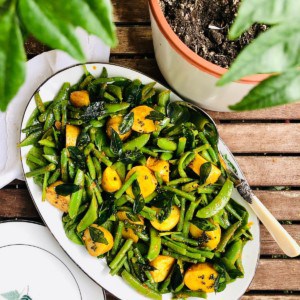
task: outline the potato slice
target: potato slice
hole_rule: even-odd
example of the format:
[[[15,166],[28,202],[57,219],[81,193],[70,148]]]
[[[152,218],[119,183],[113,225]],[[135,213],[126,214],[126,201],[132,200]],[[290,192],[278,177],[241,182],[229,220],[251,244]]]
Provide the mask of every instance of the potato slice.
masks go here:
[[[129,131],[124,134],[120,134],[119,127],[123,120],[123,117],[121,116],[114,116],[110,118],[106,124],[106,132],[109,137],[111,137],[111,128],[115,130],[118,134],[120,138],[122,141],[128,138],[130,135],[132,131],[131,130]]]
[[[70,195],[64,196],[60,195],[56,193],[55,187],[65,183],[62,181],[57,181],[46,188],[46,200],[54,206],[63,212],[67,213],[68,211],[70,199]]]
[[[178,207],[174,205],[173,205],[171,209],[171,212],[168,218],[166,218],[163,222],[159,222],[156,218],[154,220],[150,221],[153,227],[158,230],[161,231],[168,231],[172,229],[176,226],[179,221],[180,217],[180,211]],[[158,212],[162,209],[152,206],[154,207],[150,207],[157,212]]]
[[[194,159],[189,165],[189,166],[196,174],[200,176],[200,171],[201,165],[207,162],[204,158],[197,153],[196,154]],[[212,184],[216,182],[221,174],[221,172],[216,166],[212,165],[212,168],[210,173],[205,183],[208,184]]]
[[[78,135],[79,137],[80,132],[80,128],[76,126],[68,124],[66,126],[66,147],[72,146],[76,146]]]
[[[218,274],[211,264],[207,263],[201,263],[193,265],[192,265],[186,272],[184,276],[184,282],[185,284],[189,289],[194,291],[199,290],[209,293],[214,292],[214,283],[218,276]]]
[[[132,131],[133,130],[140,133],[150,133],[156,130],[156,126],[154,121],[146,118],[149,114],[150,116],[151,111],[155,111],[153,109],[145,105],[141,105],[143,106],[138,106],[134,108],[130,111],[134,113],[134,122],[132,127]]]
[[[134,167],[127,173],[125,181],[126,180],[135,172],[138,172],[138,175],[137,180],[139,184],[141,191],[142,196],[145,198],[154,192],[156,188],[157,182],[156,178],[148,168],[144,166],[138,166]],[[132,198],[134,198],[134,195],[132,191],[132,187],[130,186],[126,191],[127,194]]]
[[[115,192],[121,188],[122,186],[122,182],[116,170],[110,167],[107,167],[104,171],[103,173],[102,180],[101,184],[103,189],[107,192],[111,193]]]
[[[125,211],[119,211],[118,213],[117,211],[117,216],[120,221],[125,221],[126,219],[129,223],[134,224],[140,225],[144,225],[144,220],[140,215],[139,217],[140,221],[131,221],[127,216]],[[134,232],[131,228],[123,228],[122,233],[123,238],[128,239],[130,238],[131,239],[136,243],[138,242],[139,238]]]
[[[169,256],[159,255],[159,256],[150,262],[150,265],[155,268],[155,270],[150,272],[155,283],[156,282],[161,282],[165,280],[169,273],[175,261],[175,259],[174,258]]]
[[[147,160],[146,165],[148,168],[154,172],[157,172],[160,176],[164,182],[169,182],[169,162],[167,161],[161,160],[151,157],[150,156]]]
[[[212,250],[214,250],[216,248],[220,241],[221,237],[221,229],[219,225],[220,224],[214,223],[217,227],[215,230],[211,231],[205,231],[205,235],[206,235],[209,240],[205,243],[203,243],[203,246],[210,248]],[[189,229],[190,233],[193,237],[197,239],[201,237],[204,233],[204,231],[199,228],[193,224],[190,224],[190,228]]]
[[[92,239],[90,233],[89,228],[88,228],[84,231],[83,240],[88,251],[90,255],[94,256],[96,257],[105,253],[111,250],[113,246],[114,242],[112,234],[106,229],[104,227],[94,224],[93,224],[89,227],[93,227],[103,232],[104,236],[108,243],[107,245],[103,243],[95,242]]]
[[[80,90],[82,91],[75,91],[70,94],[70,102],[76,107],[84,107],[90,105],[89,93],[85,90]]]

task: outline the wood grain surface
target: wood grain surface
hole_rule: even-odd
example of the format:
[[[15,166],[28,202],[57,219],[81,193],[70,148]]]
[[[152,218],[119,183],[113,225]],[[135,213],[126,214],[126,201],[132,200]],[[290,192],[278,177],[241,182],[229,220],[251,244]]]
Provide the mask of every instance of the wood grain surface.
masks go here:
[[[236,113],[209,112],[216,122],[222,138],[234,154],[241,168],[256,194],[277,219],[284,221],[286,230],[300,243],[300,103],[256,111]],[[156,63],[153,49],[149,14],[147,0],[134,0],[130,1],[118,0],[112,0],[119,41],[118,46],[111,51],[111,62],[143,72],[166,85]],[[243,296],[241,300],[293,300],[300,299],[300,258],[286,259],[270,235],[262,225],[261,228],[261,256],[256,274],[248,292]],[[24,218],[39,221],[41,220],[32,202],[26,187],[22,181],[15,181],[0,191],[0,220],[8,220],[16,218]],[[29,58],[48,50],[47,47],[30,38],[25,44],[27,54]],[[111,294],[107,293],[107,300],[116,300]],[[274,190],[279,186],[287,187],[288,190]]]

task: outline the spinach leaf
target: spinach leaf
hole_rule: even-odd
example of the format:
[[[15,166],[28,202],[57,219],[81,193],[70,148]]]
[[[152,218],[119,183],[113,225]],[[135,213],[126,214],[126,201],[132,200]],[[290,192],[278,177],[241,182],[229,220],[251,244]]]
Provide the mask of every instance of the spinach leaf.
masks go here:
[[[203,132],[205,136],[214,149],[217,149],[217,145],[219,140],[219,136],[216,127],[211,123],[209,122],[204,125]]]
[[[148,116],[146,116],[146,119],[149,119],[155,121],[160,121],[164,120],[165,116],[164,114],[158,111],[153,110],[153,112],[152,110]]]
[[[66,196],[71,194],[79,190],[80,188],[80,186],[75,184],[60,184],[55,187],[55,190],[58,195]]]
[[[186,122],[190,119],[190,115],[189,108],[180,102],[184,102],[182,101],[175,101],[177,102],[172,102],[168,104],[167,109],[167,115],[170,119],[171,123],[176,124],[182,124]]]
[[[180,269],[180,266],[176,263],[173,269],[171,276],[171,286],[173,291],[174,291],[182,284],[183,280],[183,276]]]
[[[236,269],[232,269],[228,271],[228,275],[233,279],[239,278],[243,278],[244,276],[244,275],[240,270]]]
[[[124,117],[121,124],[120,123],[119,130],[120,134],[122,134],[122,135],[130,131],[131,128],[133,124],[134,120],[134,116],[133,112],[131,112],[124,116]]]
[[[142,84],[140,80],[137,79],[133,81],[130,84],[125,87],[124,92],[124,101],[130,103],[132,107],[137,105],[140,100],[141,96],[141,88]]]
[[[222,292],[226,287],[226,272],[225,268],[222,263],[218,262],[217,262],[213,264],[214,269],[217,271],[218,275],[216,279],[214,284],[214,288],[215,292]]]
[[[102,192],[101,194],[104,201],[103,202],[99,210],[99,212],[97,222],[98,225],[102,225],[104,223],[116,212],[116,208],[113,195],[108,193]]]
[[[270,77],[255,87],[238,103],[234,105],[230,106],[230,109],[237,111],[253,110],[254,109],[267,108],[272,106],[286,104],[295,102],[300,99],[300,69],[294,69],[286,72],[280,75],[275,75]],[[300,41],[300,34],[299,39]]]
[[[85,170],[86,166],[86,160],[84,155],[82,151],[80,151],[78,147],[72,146],[70,146],[67,148],[74,163],[79,169],[84,170]]]
[[[105,108],[105,102],[101,101],[99,102],[94,102],[92,103],[88,106],[84,108],[83,109],[79,117],[85,121],[89,121],[93,119],[95,119],[103,114],[104,114]]]
[[[193,130],[189,127],[185,125],[183,125],[183,134],[185,138],[186,136],[186,144],[185,149],[188,150],[193,150],[195,146],[195,138]]]
[[[211,171],[212,167],[212,166],[211,162],[205,162],[205,163],[201,165],[200,170],[200,176],[199,180],[200,184],[204,184],[208,177]]]
[[[198,218],[190,221],[190,223],[191,223],[200,229],[204,231],[212,231],[218,228],[217,227],[217,226],[208,220],[206,219],[198,219]]]
[[[111,138],[110,149],[114,154],[119,156],[122,152],[122,141],[118,133],[112,128],[111,129]]]
[[[95,242],[100,243],[104,243],[102,244],[108,245],[108,242],[106,238],[105,237],[103,232],[97,228],[92,226],[89,227],[89,232],[92,240]]]
[[[159,222],[163,222],[164,220],[168,218],[171,212],[174,195],[173,193],[165,192],[161,192],[156,196],[152,202],[154,204],[152,205],[161,209],[157,215],[157,218]]]
[[[140,194],[136,196],[135,197],[133,205],[133,213],[136,214],[140,213],[144,207],[145,206],[145,202],[143,196]]]
[[[244,32],[253,24],[256,23],[272,25],[278,24],[282,22],[289,22],[290,20],[299,16],[300,6],[300,2],[297,0],[249,0],[241,2],[237,16],[234,22],[229,31],[229,39],[236,39]]]
[[[88,133],[86,131],[82,130],[77,140],[77,146],[80,147],[86,146],[90,141],[90,137]]]
[[[139,150],[131,150],[123,152],[122,153],[119,158],[120,161],[126,164],[130,164],[134,163],[138,161],[144,156],[142,152]]]

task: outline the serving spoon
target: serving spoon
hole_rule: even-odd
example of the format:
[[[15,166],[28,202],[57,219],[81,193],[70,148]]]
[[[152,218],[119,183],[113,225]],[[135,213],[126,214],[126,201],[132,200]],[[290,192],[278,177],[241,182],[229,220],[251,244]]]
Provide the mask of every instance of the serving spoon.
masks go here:
[[[272,236],[282,250],[287,256],[291,257],[295,257],[300,255],[300,247],[297,243],[263,204],[253,192],[243,174],[241,176],[234,171],[226,161],[226,159],[223,159],[224,165],[226,166],[226,170],[229,177],[233,182],[238,192],[245,201],[247,201],[250,206],[254,212]],[[189,103],[181,101],[176,101],[177,104],[187,107],[195,112],[199,113],[207,120],[210,125],[211,123],[215,136],[215,137],[218,142],[217,146],[219,147],[220,142],[222,141],[219,135],[218,130],[214,121],[206,112],[196,105]],[[234,157],[228,148],[228,151],[234,160]],[[236,161],[234,162],[238,165]]]

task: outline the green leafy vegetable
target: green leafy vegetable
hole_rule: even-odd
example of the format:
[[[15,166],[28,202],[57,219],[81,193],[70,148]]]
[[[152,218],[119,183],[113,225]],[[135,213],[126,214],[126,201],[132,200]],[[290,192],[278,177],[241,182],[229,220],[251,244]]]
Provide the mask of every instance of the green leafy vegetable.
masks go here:
[[[243,2],[240,8],[237,16],[234,22],[229,31],[229,39],[236,39],[249,28],[252,24],[257,23],[266,24],[270,25],[277,24],[283,22],[289,22],[291,19],[299,17],[300,6],[300,2],[297,0],[277,0],[273,1],[267,0],[248,0]]]
[[[208,220],[206,219],[202,219],[196,218],[194,219],[189,222],[195,225],[195,226],[204,231],[212,231],[218,228],[217,227],[217,226]]]
[[[130,131],[131,128],[133,124],[134,120],[134,116],[133,112],[131,112],[124,116],[124,117],[121,124],[120,123],[119,130],[120,134],[122,134],[122,135]]]
[[[209,162],[205,162],[207,163],[202,164],[200,168],[200,178],[199,180],[200,184],[204,184],[208,177],[210,173],[212,168],[212,164]]]
[[[111,141],[110,148],[113,154],[114,153],[116,155],[120,155],[122,152],[122,145],[123,145],[118,133],[112,128],[111,129]]]
[[[164,119],[165,117],[166,116],[162,113],[154,110],[153,111],[152,110],[148,116],[146,116],[146,119],[148,119],[156,121],[160,121]]]
[[[141,194],[140,194],[136,196],[134,200],[133,207],[133,213],[137,214],[141,212],[145,205],[145,203],[144,199]]]
[[[179,264],[176,263],[173,269],[171,276],[171,286],[173,291],[175,291],[177,287],[178,287],[182,284],[183,280],[183,276],[181,272]]]
[[[265,80],[250,91],[242,100],[242,101],[234,105],[230,106],[230,109],[235,110],[242,111],[263,108],[295,102],[300,100],[300,70],[295,69],[284,73],[280,75],[272,76]]]
[[[79,169],[84,170],[85,170],[86,166],[86,160],[84,155],[82,151],[80,151],[78,147],[73,146],[69,146],[68,148],[69,154],[70,152],[70,157],[71,157],[74,163]]]
[[[60,195],[65,196],[69,195],[79,190],[80,188],[80,186],[73,184],[60,184],[62,185],[57,185],[55,188],[56,193]]]
[[[103,232],[97,228],[92,226],[90,226],[89,229],[90,234],[91,238],[94,242],[106,244],[104,245],[108,245],[108,242],[106,238],[105,237]]]

